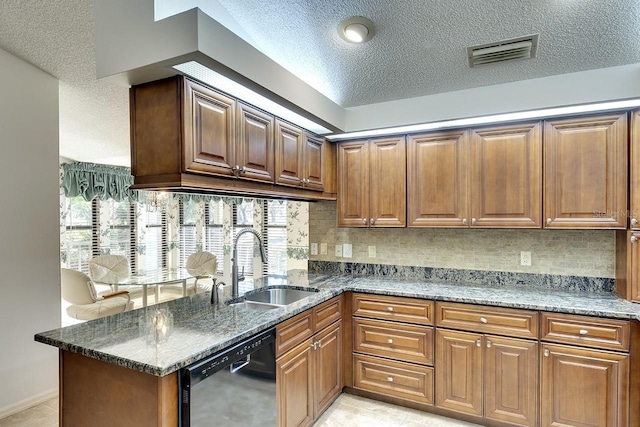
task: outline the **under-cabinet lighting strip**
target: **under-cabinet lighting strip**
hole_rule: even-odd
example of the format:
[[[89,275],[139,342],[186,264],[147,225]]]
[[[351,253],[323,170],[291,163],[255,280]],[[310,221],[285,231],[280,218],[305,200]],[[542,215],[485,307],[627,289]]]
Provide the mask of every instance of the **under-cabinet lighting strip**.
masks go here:
[[[175,65],[172,67],[182,73],[212,86],[218,89],[279,117],[317,134],[325,134],[332,133],[332,131],[310,120],[295,112],[290,110],[242,85],[226,77],[195,61],[191,61]]]
[[[627,109],[640,106],[640,99],[625,100],[552,108],[491,115],[435,122],[378,129],[350,132],[326,136],[330,140],[337,140],[372,137],[427,131],[440,129],[466,127],[473,125],[515,121],[538,118],[568,115],[581,113],[596,112]]]

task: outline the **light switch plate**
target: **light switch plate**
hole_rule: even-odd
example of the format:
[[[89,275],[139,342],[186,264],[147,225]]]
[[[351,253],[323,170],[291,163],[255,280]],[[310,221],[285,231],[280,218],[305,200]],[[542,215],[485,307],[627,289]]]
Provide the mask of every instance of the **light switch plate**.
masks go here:
[[[520,265],[523,266],[531,266],[531,252],[529,251],[521,251],[520,256]]]
[[[327,243],[321,243],[320,246],[320,254],[323,255],[327,255]]]
[[[336,245],[335,248],[335,257],[342,257],[343,249],[342,245]]]
[[[344,245],[343,243],[343,256],[346,258],[352,258],[353,254],[352,253],[352,244],[345,243]]]
[[[310,250],[310,254],[313,255],[318,255],[318,244],[316,243],[311,243]]]
[[[369,257],[374,258],[376,257],[376,246],[368,246],[368,253]]]

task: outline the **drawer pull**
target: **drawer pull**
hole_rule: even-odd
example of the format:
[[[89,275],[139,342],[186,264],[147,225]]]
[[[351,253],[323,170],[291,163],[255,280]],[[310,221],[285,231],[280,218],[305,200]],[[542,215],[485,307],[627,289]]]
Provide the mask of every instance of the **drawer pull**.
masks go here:
[[[588,330],[584,329],[580,329],[579,332],[580,335],[586,335],[588,334]]]
[[[387,376],[387,380],[388,382],[392,382],[394,381],[393,377],[389,376],[388,378]]]
[[[544,355],[545,357],[549,357],[550,353],[551,352],[547,349],[544,350]]]
[[[486,324],[488,322],[486,318],[482,317],[480,318],[480,322]]]
[[[492,344],[490,340],[487,340],[487,345],[486,343],[487,348],[491,348]]]
[[[390,306],[388,306],[387,309],[389,312],[393,312],[394,310],[394,308]]]
[[[479,347],[481,347],[481,341],[479,338],[476,342],[476,346]]]
[[[389,344],[393,344],[393,339],[389,338],[387,340],[388,345]]]

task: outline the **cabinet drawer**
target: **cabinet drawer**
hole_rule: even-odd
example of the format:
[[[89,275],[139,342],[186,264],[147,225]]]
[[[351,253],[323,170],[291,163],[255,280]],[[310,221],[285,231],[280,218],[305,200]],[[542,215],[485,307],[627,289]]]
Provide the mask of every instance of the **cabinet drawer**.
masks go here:
[[[542,313],[542,328],[541,332],[543,340],[561,343],[574,344],[590,347],[628,351],[629,349],[630,331],[630,325],[629,321],[598,318],[564,314],[550,313]]]
[[[294,317],[283,322],[276,327],[276,356],[279,356],[313,335],[312,310],[308,310]]]
[[[424,404],[433,405],[433,368],[401,362],[392,361],[363,355],[354,354],[354,388],[365,390]]]
[[[367,317],[385,320],[391,320],[418,324],[429,325],[433,325],[433,301],[408,298],[394,297],[364,294],[353,294],[353,316]]]
[[[379,356],[410,362],[432,365],[434,352],[433,328],[424,326],[408,325],[385,321],[354,318],[354,351]]]
[[[338,296],[327,301],[319,305],[313,309],[313,321],[314,331],[317,332],[330,325],[336,321],[342,318],[342,297]]]
[[[530,338],[538,338],[538,312],[467,304],[449,303],[436,303],[436,325],[442,327],[517,337]]]

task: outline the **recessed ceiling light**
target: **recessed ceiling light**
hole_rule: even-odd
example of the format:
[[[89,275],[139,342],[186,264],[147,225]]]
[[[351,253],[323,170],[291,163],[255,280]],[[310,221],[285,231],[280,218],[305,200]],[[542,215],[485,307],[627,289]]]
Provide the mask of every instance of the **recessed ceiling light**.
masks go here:
[[[338,31],[340,36],[345,40],[352,43],[363,43],[371,39],[375,33],[375,28],[373,24],[368,18],[357,16],[343,20],[339,25]]]

